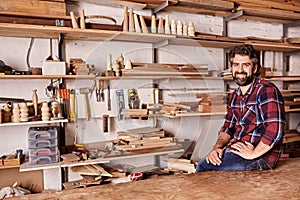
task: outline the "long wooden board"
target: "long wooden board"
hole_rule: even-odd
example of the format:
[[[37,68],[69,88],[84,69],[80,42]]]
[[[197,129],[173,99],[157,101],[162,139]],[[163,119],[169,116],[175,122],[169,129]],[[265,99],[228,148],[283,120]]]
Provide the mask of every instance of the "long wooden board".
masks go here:
[[[270,18],[287,19],[298,20],[300,19],[300,15],[299,13],[295,13],[292,11],[290,11],[277,9],[270,8],[272,9],[266,8],[260,8],[258,9],[253,7],[245,6],[240,6],[236,9],[238,10],[242,10],[248,15],[258,16]]]
[[[243,5],[243,3],[250,3],[255,5],[258,10],[261,8],[259,7],[275,8],[285,10],[300,12],[300,3],[293,2],[287,1],[277,2],[273,0],[237,0],[233,2],[235,2],[241,4],[239,5]]]
[[[5,11],[16,12],[28,13],[29,16],[32,13],[37,14],[41,14],[48,15],[46,14],[59,15],[66,15],[66,4],[63,2],[49,1],[29,0],[31,1],[25,0],[1,0],[0,2],[0,6],[1,10]]]
[[[201,8],[217,10],[222,10],[226,11],[230,10],[234,8],[234,3],[232,2],[220,0],[180,0],[176,6],[186,7],[197,8]]]

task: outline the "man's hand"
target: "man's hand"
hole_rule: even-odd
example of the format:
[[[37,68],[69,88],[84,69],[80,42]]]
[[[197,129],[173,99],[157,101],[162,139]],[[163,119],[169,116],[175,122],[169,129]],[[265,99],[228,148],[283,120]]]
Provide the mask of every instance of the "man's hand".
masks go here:
[[[221,159],[223,155],[223,149],[219,148],[217,148],[213,149],[207,156],[206,159],[207,163],[210,163],[214,165],[221,165],[222,162]]]
[[[232,145],[231,146],[232,150],[231,151],[236,154],[240,156],[245,159],[251,160],[255,158],[256,158],[255,152],[254,151],[254,147],[251,143],[247,142],[243,143],[244,142],[238,142]]]

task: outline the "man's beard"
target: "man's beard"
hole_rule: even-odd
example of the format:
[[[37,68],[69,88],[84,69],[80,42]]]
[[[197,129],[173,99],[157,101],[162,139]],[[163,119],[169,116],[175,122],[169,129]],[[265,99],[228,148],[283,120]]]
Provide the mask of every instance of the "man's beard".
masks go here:
[[[254,79],[254,75],[252,74],[253,75],[248,75],[248,73],[246,72],[235,72],[233,75],[233,80],[240,86],[245,86],[251,84]],[[238,77],[236,76],[240,74],[243,75],[245,75],[245,77],[241,78],[242,77]]]

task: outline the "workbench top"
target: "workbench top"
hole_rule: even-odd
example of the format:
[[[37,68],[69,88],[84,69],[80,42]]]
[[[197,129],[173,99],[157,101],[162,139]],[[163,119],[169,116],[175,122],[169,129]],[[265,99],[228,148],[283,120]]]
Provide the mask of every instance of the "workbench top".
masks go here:
[[[62,192],[38,194],[30,195],[22,197],[22,200],[49,199],[116,199],[123,200],[134,199],[145,200],[168,199],[223,199],[251,199],[277,199],[299,199],[300,193],[300,176],[298,176],[300,168],[300,158],[279,160],[279,165],[276,169],[264,171],[218,172],[209,172],[155,177],[149,179],[126,183],[104,185],[70,190],[63,190]],[[19,198],[11,198],[14,199],[21,199]]]

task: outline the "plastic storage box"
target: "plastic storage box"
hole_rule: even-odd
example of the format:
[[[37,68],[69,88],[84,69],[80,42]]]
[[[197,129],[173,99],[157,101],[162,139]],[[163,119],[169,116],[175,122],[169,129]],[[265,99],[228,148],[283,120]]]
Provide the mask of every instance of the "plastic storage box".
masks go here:
[[[30,127],[28,131],[28,144],[29,160],[29,164],[32,165],[36,165],[47,164],[56,163],[59,161],[58,146],[58,128],[54,126],[50,126],[45,127]]]

